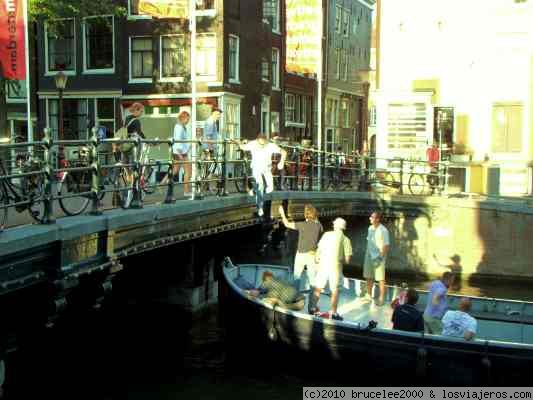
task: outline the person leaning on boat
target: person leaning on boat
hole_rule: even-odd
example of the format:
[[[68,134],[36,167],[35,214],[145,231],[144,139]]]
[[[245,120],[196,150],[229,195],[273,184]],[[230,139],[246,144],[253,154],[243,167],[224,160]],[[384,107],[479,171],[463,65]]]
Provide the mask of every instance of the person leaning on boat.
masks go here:
[[[274,277],[271,271],[265,271],[262,276],[262,285],[257,289],[252,289],[247,292],[250,296],[255,297],[261,295],[265,301],[274,305],[278,305],[292,309],[299,309],[303,308],[305,298],[289,283]]]
[[[425,332],[432,334],[442,334],[442,319],[448,307],[446,295],[449,288],[453,281],[453,274],[448,271],[443,273],[441,278],[432,282],[429,289],[428,299],[424,314]]]
[[[301,290],[301,279],[304,268],[307,268],[307,275],[312,291],[315,283],[316,269],[315,256],[319,238],[324,229],[318,219],[318,211],[310,204],[304,205],[304,215],[305,221],[293,222],[288,221],[282,206],[279,207],[279,213],[286,228],[298,231],[298,241],[297,250],[294,261],[294,267],[293,276],[296,284],[296,288]]]
[[[393,329],[414,332],[420,332],[424,331],[424,322],[422,314],[415,306],[418,301],[418,292],[413,288],[408,288],[406,296],[406,303],[399,305],[394,309],[392,317]]]
[[[309,313],[314,314],[320,311],[317,306],[321,293],[328,283],[331,291],[331,309],[330,318],[335,319],[342,320],[337,311],[339,292],[339,288],[342,284],[343,280],[342,268],[344,263],[349,264],[352,254],[352,246],[349,238],[345,236],[343,232],[346,228],[346,221],[341,218],[336,218],[333,222],[333,231],[326,232],[319,241],[317,250],[316,261],[319,263],[317,275],[315,280],[316,286],[314,292],[311,293],[309,301]]]
[[[367,292],[365,296],[365,300],[371,301],[372,297],[372,291],[375,281],[379,282],[379,299],[376,304],[380,306],[384,305],[385,285],[385,267],[390,244],[389,233],[387,229],[381,222],[382,214],[376,211],[371,214],[370,219],[371,226],[368,228],[367,241],[367,246],[364,263],[363,275],[367,282]]]
[[[471,300],[467,298],[461,298],[459,305],[459,310],[455,311],[450,310],[445,313],[442,319],[443,328],[442,333],[443,336],[461,337],[466,340],[470,340],[474,338],[477,330],[477,320],[468,314],[471,308]]]

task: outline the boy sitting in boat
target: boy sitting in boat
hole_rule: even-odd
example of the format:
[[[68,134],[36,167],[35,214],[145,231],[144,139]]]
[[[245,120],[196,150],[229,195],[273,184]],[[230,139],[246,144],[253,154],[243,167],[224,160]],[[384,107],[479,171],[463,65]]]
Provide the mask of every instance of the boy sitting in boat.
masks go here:
[[[261,296],[265,302],[285,308],[295,310],[300,310],[304,307],[305,299],[304,295],[299,294],[293,285],[280,279],[274,277],[271,271],[264,271],[262,277],[262,283],[259,288],[246,291],[250,296],[255,297]]]
[[[466,340],[470,340],[474,338],[477,330],[477,320],[468,314],[471,308],[471,300],[465,297],[460,300],[459,306],[459,310],[455,311],[450,310],[445,313],[442,319],[443,328],[442,332],[442,336],[462,337]]]
[[[417,291],[413,288],[409,288],[406,292],[405,304],[400,304],[394,309],[392,317],[393,329],[414,332],[420,332],[424,331],[424,322],[422,313],[415,307],[419,297]]]

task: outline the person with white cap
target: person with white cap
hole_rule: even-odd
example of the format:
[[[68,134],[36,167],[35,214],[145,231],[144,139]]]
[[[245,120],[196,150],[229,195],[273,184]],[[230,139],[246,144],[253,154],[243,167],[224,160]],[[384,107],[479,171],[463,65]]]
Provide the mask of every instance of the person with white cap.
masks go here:
[[[342,318],[337,312],[339,289],[343,281],[343,275],[342,271],[343,263],[347,264],[350,262],[352,254],[352,247],[350,239],[343,234],[346,227],[346,221],[341,218],[336,218],[333,222],[333,231],[325,232],[318,244],[316,259],[318,266],[318,270],[315,282],[316,287],[309,300],[309,313],[316,314],[320,311],[317,306],[321,293],[328,283],[331,291],[331,311],[329,314],[330,319],[342,320]]]

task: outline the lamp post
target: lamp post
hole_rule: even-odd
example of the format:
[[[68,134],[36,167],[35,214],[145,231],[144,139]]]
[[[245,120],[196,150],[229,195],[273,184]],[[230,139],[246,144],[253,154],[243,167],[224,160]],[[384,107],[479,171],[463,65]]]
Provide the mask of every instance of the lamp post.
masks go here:
[[[58,134],[59,140],[64,140],[63,110],[63,92],[66,86],[67,81],[68,77],[66,74],[60,71],[54,77],[56,87],[58,91],[59,96],[58,109],[59,107],[58,130]],[[59,145],[59,154],[60,158],[64,158],[64,149],[63,145]]]

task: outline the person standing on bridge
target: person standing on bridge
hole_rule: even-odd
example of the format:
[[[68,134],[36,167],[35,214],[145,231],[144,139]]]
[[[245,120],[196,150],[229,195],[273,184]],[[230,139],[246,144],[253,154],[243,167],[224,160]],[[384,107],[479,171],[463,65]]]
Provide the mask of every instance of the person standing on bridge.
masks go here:
[[[364,263],[363,275],[367,282],[367,292],[365,296],[365,300],[372,301],[372,292],[375,281],[379,282],[379,299],[376,305],[381,306],[384,304],[385,289],[385,268],[387,256],[390,246],[389,233],[387,229],[381,222],[382,214],[376,211],[370,215],[370,225],[367,236],[367,246]]]
[[[274,190],[273,181],[273,177],[271,169],[272,159],[272,154],[281,154],[281,158],[277,166],[278,170],[283,170],[287,153],[276,144],[269,141],[263,133],[257,135],[257,139],[247,143],[240,143],[239,146],[242,150],[250,151],[252,159],[251,162],[252,174],[255,182],[253,182],[256,199],[257,212],[259,217],[262,218],[264,214],[263,208],[264,198],[264,193],[270,193]]]
[[[301,290],[301,277],[306,267],[308,280],[312,292],[315,285],[316,269],[315,259],[318,242],[323,230],[322,226],[318,219],[318,211],[310,204],[304,205],[304,215],[305,221],[295,222],[289,222],[285,214],[283,206],[279,206],[279,213],[286,228],[298,231],[298,243],[297,250],[294,261],[294,266],[293,275],[297,290]]]
[[[192,136],[188,126],[190,118],[190,114],[186,111],[181,111],[177,118],[177,122],[174,127],[173,134],[174,143],[172,146],[172,158],[173,156],[172,173],[173,177],[178,177],[181,167],[184,171],[183,182],[184,180],[184,195],[186,196],[190,195],[190,183],[192,172],[192,167],[190,154],[191,150],[191,143],[186,141],[192,141]],[[161,181],[160,185],[164,185],[168,183],[169,178],[168,173]]]

